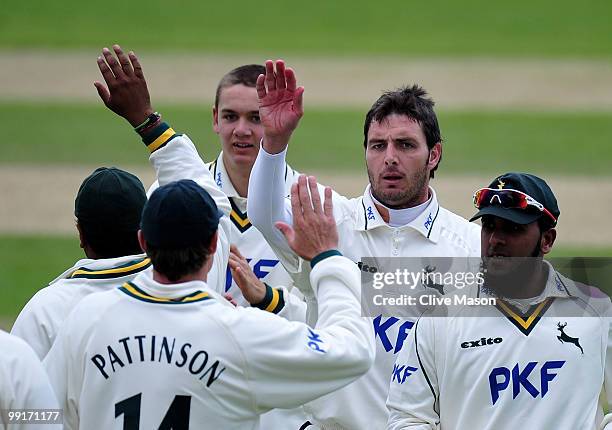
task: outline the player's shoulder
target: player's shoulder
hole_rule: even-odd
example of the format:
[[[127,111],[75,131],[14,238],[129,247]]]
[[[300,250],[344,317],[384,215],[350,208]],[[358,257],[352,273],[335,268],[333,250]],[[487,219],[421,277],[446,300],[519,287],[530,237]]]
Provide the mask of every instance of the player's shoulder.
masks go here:
[[[71,330],[86,331],[88,327],[93,325],[103,318],[107,318],[108,312],[113,306],[122,301],[123,296],[117,287],[107,291],[93,293],[86,296],[76,304],[65,321],[64,325],[71,327]]]
[[[612,302],[609,296],[600,289],[594,286],[570,279],[559,272],[555,270],[556,284],[558,289],[564,289],[568,294],[579,302],[582,309],[590,316],[605,318],[612,318]]]
[[[31,347],[23,340],[0,329],[0,363],[6,363],[12,360],[21,361],[25,360],[29,361],[33,360],[37,361],[36,355]]]
[[[440,238],[449,244],[468,249],[471,256],[480,256],[480,238],[481,228],[478,224],[471,222],[457,214],[441,206],[440,205],[437,220],[437,226],[440,230]]]
[[[460,233],[466,236],[480,235],[480,227],[478,224],[469,221],[463,217],[441,206],[440,205],[439,212],[439,216],[446,229]]]

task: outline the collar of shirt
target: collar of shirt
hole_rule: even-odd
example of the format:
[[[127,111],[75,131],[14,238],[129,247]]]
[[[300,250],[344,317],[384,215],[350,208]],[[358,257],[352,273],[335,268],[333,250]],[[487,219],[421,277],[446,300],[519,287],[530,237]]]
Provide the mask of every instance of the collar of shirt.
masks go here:
[[[210,297],[215,299],[222,304],[232,307],[231,303],[208,286],[206,282],[197,280],[173,284],[162,284],[154,280],[152,271],[148,271],[140,274],[134,278],[131,282],[146,293],[154,297],[170,299],[178,299],[197,292],[204,292],[208,293]]]
[[[213,176],[215,182],[218,187],[230,198],[244,199],[246,202],[246,198],[240,197],[234,187],[226,170],[223,160],[223,152],[221,151],[217,158],[212,162],[208,166]],[[285,183],[287,196],[290,195],[291,186],[297,179],[299,173],[295,171],[286,163],[285,172]]]
[[[431,197],[428,205],[419,216],[418,216],[411,222],[403,226],[394,228],[400,229],[411,228],[419,232],[427,239],[437,244],[440,233],[440,227],[437,219],[439,214],[440,208],[435,191],[430,186],[429,191]],[[371,195],[371,185],[368,184],[362,197],[362,201],[363,213],[357,225],[357,230],[364,231],[384,226],[388,228],[392,228],[382,218],[375,205]]]
[[[543,291],[536,297],[524,299],[503,299],[509,303],[519,307],[531,306],[540,303],[548,298],[567,298],[576,295],[574,289],[577,288],[574,282],[558,273],[548,261],[543,260],[543,262],[548,268],[548,277]],[[487,296],[494,296],[483,290],[483,294]]]
[[[62,279],[69,278],[76,269],[85,269],[95,271],[110,269],[129,262],[140,259],[145,258],[147,254],[137,254],[139,255],[134,255],[104,259],[88,259],[88,258],[79,260],[70,268],[65,271],[48,284],[50,285]]]

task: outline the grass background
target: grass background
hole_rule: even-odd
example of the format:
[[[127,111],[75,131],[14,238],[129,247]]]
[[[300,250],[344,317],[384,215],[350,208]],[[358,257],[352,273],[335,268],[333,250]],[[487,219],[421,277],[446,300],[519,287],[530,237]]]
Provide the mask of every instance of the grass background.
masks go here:
[[[154,50],[195,50],[211,52],[255,52],[273,55],[283,52],[338,56],[348,54],[391,54],[403,56],[477,56],[608,57],[612,56],[612,33],[609,29],[612,4],[609,0],[518,0],[510,2],[498,2],[487,0],[434,0],[426,2],[414,0],[384,0],[377,2],[362,0],[314,0],[306,2],[290,2],[279,0],[260,2],[235,0],[230,3],[195,0],[131,2],[110,0],[100,3],[66,0],[51,2],[44,0],[28,0],[0,8],[0,46],[8,48],[98,48],[119,41],[122,45]]]
[[[609,175],[612,154],[612,113],[565,113],[498,111],[485,112],[463,111],[440,111],[439,116],[444,141],[443,174],[482,174],[493,176],[502,171],[514,170],[531,171],[539,174],[582,175]],[[0,147],[0,165],[21,163],[34,164],[149,165],[144,148],[136,134],[130,132],[128,124],[100,105],[66,104],[0,103],[0,127],[3,131],[3,143]],[[289,161],[302,171],[317,170],[361,170],[363,165],[363,128],[364,112],[357,110],[319,110],[307,111],[292,140]],[[210,126],[210,112],[202,106],[164,106],[158,107],[176,131],[188,133],[206,161],[216,157],[220,149],[218,141]],[[36,127],[32,127],[32,118],[36,118]]]

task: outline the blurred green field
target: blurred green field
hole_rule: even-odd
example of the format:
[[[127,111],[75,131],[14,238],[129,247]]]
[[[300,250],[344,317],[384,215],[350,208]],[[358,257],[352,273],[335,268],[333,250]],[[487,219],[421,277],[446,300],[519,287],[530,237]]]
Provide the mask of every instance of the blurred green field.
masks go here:
[[[583,175],[611,175],[610,163],[612,152],[612,113],[540,113],[491,111],[485,112],[452,111],[440,113],[439,118],[445,143],[442,170],[443,174],[495,174],[507,170],[536,171],[541,174]],[[36,164],[107,165],[148,164],[147,152],[127,123],[100,106],[60,104],[14,104],[0,103],[0,126],[3,130],[3,143],[0,147],[0,164]],[[308,110],[295,134],[288,159],[300,170],[361,170],[363,165],[362,133],[365,111]],[[162,106],[160,110],[178,132],[187,132],[197,145],[203,157],[208,160],[217,155],[219,148],[218,139],[211,130],[209,109],[192,106]],[[36,127],[32,126],[32,118],[36,118]]]
[[[75,232],[74,237],[65,237],[0,235],[0,262],[0,278],[3,282],[0,286],[0,326],[10,324],[16,317],[23,306],[35,292],[72,265],[79,259],[84,258],[82,251],[79,247],[78,239]],[[612,256],[612,247],[607,248],[563,248],[555,249],[551,256],[561,257],[580,256]]]
[[[521,0],[510,2],[497,2],[485,0],[437,0],[428,2],[393,0],[374,2],[363,0],[314,1],[294,3],[278,0],[256,2],[239,0],[231,3],[190,0],[170,3],[159,0],[151,0],[145,3],[108,0],[102,3],[67,0],[52,2],[41,0],[29,0],[0,7],[0,46],[6,48],[97,48],[117,42],[140,49],[221,52],[297,53],[342,55],[347,54],[391,54],[405,56],[461,56],[465,55],[607,57],[612,55],[612,33],[609,29],[612,2],[605,0],[585,0],[580,3],[568,0]]]

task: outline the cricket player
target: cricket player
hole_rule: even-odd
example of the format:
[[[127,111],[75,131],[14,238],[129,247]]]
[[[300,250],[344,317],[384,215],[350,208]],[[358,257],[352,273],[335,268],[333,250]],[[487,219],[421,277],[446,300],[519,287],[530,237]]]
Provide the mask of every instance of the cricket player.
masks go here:
[[[474,217],[482,220],[481,247],[484,266],[487,270],[483,285],[476,288],[477,297],[496,297],[496,305],[483,307],[461,306],[446,318],[423,315],[413,327],[407,345],[398,356],[391,383],[388,401],[390,412],[388,429],[440,430],[489,429],[502,430],[520,427],[532,429],[612,429],[612,413],[603,417],[600,393],[604,408],[609,410],[612,403],[612,335],[610,299],[597,289],[575,282],[559,273],[543,258],[553,247],[556,236],[555,226],[560,213],[555,196],[544,180],[533,175],[521,173],[508,173],[497,177],[488,187],[477,190],[474,200],[479,211]]]
[[[266,71],[263,65],[250,64],[235,68],[223,76],[217,86],[215,100],[212,110],[213,128],[221,143],[222,151],[215,160],[207,164],[216,184],[228,197],[232,208],[230,215],[231,224],[230,241],[250,264],[257,278],[269,285],[284,286],[277,290],[279,307],[270,310],[279,313],[285,300],[301,301],[301,297],[288,296],[288,288],[293,282],[266,241],[250,221],[247,214],[248,180],[258,152],[263,130],[259,115],[259,108],[255,86],[257,77]],[[248,306],[255,302],[245,298],[233,279],[231,273],[228,269],[225,289],[239,305]],[[297,181],[299,174],[285,163],[284,177],[286,197],[290,192],[291,184]],[[158,187],[157,180],[149,189],[148,194]],[[305,311],[305,307],[298,305],[297,309]]]
[[[89,294],[106,291],[132,279],[138,274],[150,267],[150,261],[142,252],[137,237],[142,209],[146,200],[145,190],[140,180],[135,176],[121,169],[101,167],[97,169],[82,182],[75,200],[75,214],[81,247],[87,257],[80,260],[35,294],[21,311],[13,326],[11,333],[26,341],[34,350],[40,359],[44,358],[53,343],[64,320],[77,303]]]
[[[301,211],[293,220],[293,227],[280,225],[291,247],[312,266],[311,280],[320,301],[318,325],[314,328],[253,308],[234,307],[207,285],[207,276],[216,250],[219,219],[224,217],[208,193],[191,180],[180,180],[160,187],[152,194],[143,211],[139,240],[152,262],[153,271],[144,273],[115,290],[90,296],[82,301],[68,318],[45,361],[45,365],[64,411],[67,429],[120,428],[173,429],[205,428],[230,430],[259,428],[259,415],[275,408],[291,408],[342,387],[367,371],[373,362],[375,350],[371,327],[360,316],[359,269],[337,251],[337,234],[332,212],[331,189],[326,189],[324,203],[316,193],[310,198],[307,188],[293,185],[292,200]]]
[[[50,424],[55,417],[53,410],[48,415],[43,410],[53,409],[58,413],[59,405],[44,369],[40,361],[33,350],[22,340],[5,332],[0,329],[0,430],[28,430],[41,429],[58,430],[62,429],[62,424]]]
[[[356,264],[364,257],[412,257],[425,256],[464,257],[480,255],[478,226],[441,207],[434,191],[428,184],[442,157],[441,135],[432,102],[421,87],[415,86],[383,94],[367,113],[364,128],[364,149],[370,183],[361,197],[350,199],[335,194],[334,215],[339,233],[339,250]],[[315,304],[308,280],[309,267],[288,245],[283,236],[275,227],[275,222],[290,222],[290,215],[296,212],[284,198],[283,170],[288,142],[303,113],[302,98],[304,89],[297,86],[295,74],[280,61],[266,61],[266,74],[259,77],[257,84],[261,121],[264,127],[263,143],[250,178],[248,211],[252,222],[263,234],[307,298],[311,308]],[[375,364],[366,375],[344,389],[311,403],[306,407],[317,424],[324,428],[345,429],[380,429],[386,426],[388,414],[385,402],[396,354],[406,345],[406,338],[414,324],[413,320],[373,315],[370,321],[375,331],[377,351]],[[312,191],[317,187],[313,181],[308,181]]]

